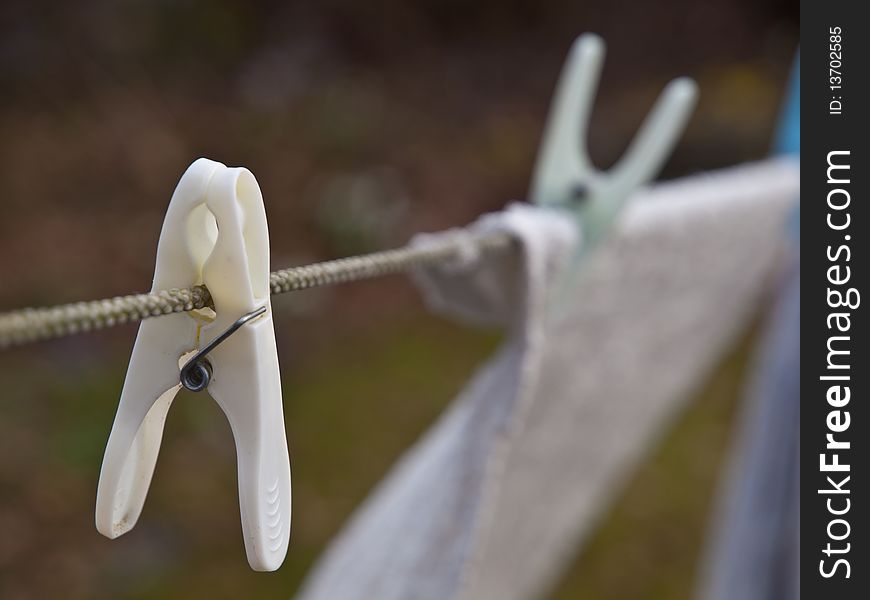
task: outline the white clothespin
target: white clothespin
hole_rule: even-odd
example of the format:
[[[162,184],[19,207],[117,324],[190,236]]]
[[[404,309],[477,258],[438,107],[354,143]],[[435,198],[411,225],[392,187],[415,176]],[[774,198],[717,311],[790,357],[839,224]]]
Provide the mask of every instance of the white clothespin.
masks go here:
[[[104,535],[113,539],[131,530],[140,515],[151,480],[169,407],[182,384],[195,391],[206,389],[227,415],[236,443],[241,520],[248,560],[253,570],[272,571],[282,565],[289,543],[291,510],[290,466],[283,416],[279,369],[270,301],[268,233],[262,195],[254,176],[246,169],[229,167],[200,158],[183,175],[169,204],[158,246],[153,291],[205,284],[211,293],[215,309],[173,314],[143,321],[137,336],[117,412],[104,457],[97,494],[96,527]]]
[[[545,130],[542,146],[534,172],[529,199],[535,204],[561,207],[575,212],[582,224],[585,249],[597,243],[614,221],[628,197],[639,187],[654,178],[670,154],[694,107],[697,96],[697,85],[690,78],[678,78],[669,83],[623,157],[607,172],[598,171],[592,164],[586,148],[588,125],[605,51],[604,41],[595,34],[585,34],[576,39],[561,75]]]

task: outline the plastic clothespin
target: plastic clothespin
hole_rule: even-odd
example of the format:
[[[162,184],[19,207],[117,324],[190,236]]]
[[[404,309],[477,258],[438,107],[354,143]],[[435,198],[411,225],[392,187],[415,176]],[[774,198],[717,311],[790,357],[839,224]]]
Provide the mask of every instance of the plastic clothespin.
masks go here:
[[[172,314],[142,321],[135,343],[117,412],[104,457],[97,493],[96,525],[101,534],[113,539],[129,531],[136,523],[142,509],[155,466],[167,413],[182,384],[191,389],[207,389],[227,416],[236,443],[241,520],[248,561],[255,571],[274,571],[284,562],[290,535],[291,501],[290,464],[283,417],[279,369],[270,301],[268,232],[262,196],[254,176],[244,168],[229,168],[217,162],[199,158],[184,173],[172,197],[161,232],[153,284],[154,291],[206,284],[214,303],[214,309]]]
[[[562,72],[546,127],[542,145],[533,175],[530,198],[534,204],[564,208],[575,214],[581,224],[586,250],[600,241],[615,220],[628,197],[640,186],[650,181],[659,171],[671,152],[686,124],[696,102],[697,86],[690,78],[679,78],[670,82],[661,95],[625,154],[613,168],[606,172],[595,169],[585,148],[589,120],[605,52],[604,40],[594,34],[584,34],[575,41]]]

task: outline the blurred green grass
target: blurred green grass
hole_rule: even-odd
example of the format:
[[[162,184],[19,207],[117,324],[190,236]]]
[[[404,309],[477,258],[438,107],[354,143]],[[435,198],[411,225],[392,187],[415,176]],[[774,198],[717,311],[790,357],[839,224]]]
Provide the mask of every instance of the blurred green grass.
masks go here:
[[[93,499],[105,442],[110,429],[126,361],[120,354],[74,374],[53,373],[50,361],[11,360],[0,365],[0,379],[20,382],[18,392],[2,396],[0,407],[0,509],[7,507],[7,519],[27,520],[6,530],[28,529],[34,537],[0,544],[0,597],[135,598],[190,598],[287,597],[331,536],[402,451],[418,437],[497,342],[498,335],[477,333],[432,319],[408,317],[388,327],[364,327],[306,355],[283,370],[285,414],[293,468],[294,515],[291,548],[283,569],[273,574],[256,574],[247,567],[238,519],[234,447],[228,425],[216,404],[206,396],[180,392],[171,409],[152,487],[141,519],[134,530],[114,542],[101,538],[93,528]],[[42,577],[44,560],[61,570],[57,579]],[[87,562],[67,561],[68,556],[88,556]],[[48,557],[39,556],[48,547]]]
[[[50,361],[28,367],[3,362],[1,379],[20,382],[0,402],[0,488],[6,512],[5,532],[27,531],[28,535],[0,542],[0,598],[48,597],[145,599],[289,597],[326,543],[404,449],[414,442],[498,343],[498,335],[470,330],[421,314],[411,313],[388,326],[375,321],[291,361],[283,374],[286,420],[293,467],[294,518],[290,551],[283,569],[271,574],[254,573],[247,568],[239,525],[233,442],[224,416],[208,397],[182,392],[171,410],[156,473],[143,515],[135,530],[113,542],[102,538],[93,529],[92,510],[99,467],[127,360],[120,353],[73,375],[52,378]],[[689,598],[712,497],[745,368],[749,345],[745,339],[725,360],[633,478],[553,594],[552,599]],[[10,511],[28,523],[8,524]],[[43,576],[47,564],[57,577]]]

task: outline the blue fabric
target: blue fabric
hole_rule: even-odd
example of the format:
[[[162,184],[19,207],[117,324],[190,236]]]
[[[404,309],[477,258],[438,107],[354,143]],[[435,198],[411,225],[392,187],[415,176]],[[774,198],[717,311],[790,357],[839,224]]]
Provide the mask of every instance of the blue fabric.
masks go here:
[[[800,63],[798,55],[795,61],[792,73],[787,97],[781,115],[775,142],[775,153],[800,155]]]
[[[706,600],[795,600],[800,597],[799,587],[800,497],[799,493],[800,353],[800,295],[799,258],[796,252],[766,333],[760,358],[746,402],[737,440],[736,455],[725,493],[722,517],[712,553],[711,571],[702,597]]]
[[[701,597],[706,600],[797,600],[800,596],[799,582],[800,508],[799,482],[800,476],[799,448],[800,440],[800,302],[799,205],[789,226],[793,236],[793,246],[785,283],[781,288],[762,343],[762,352],[751,382],[738,432],[737,443],[724,496],[721,518],[712,549],[708,575]],[[795,63],[774,146],[778,154],[800,155],[800,81],[798,56]]]
[[[800,156],[800,63],[798,54],[795,60],[786,99],[780,116],[780,120],[775,142],[775,153]],[[798,207],[790,223],[789,229],[796,239],[799,239],[800,229],[800,212]]]

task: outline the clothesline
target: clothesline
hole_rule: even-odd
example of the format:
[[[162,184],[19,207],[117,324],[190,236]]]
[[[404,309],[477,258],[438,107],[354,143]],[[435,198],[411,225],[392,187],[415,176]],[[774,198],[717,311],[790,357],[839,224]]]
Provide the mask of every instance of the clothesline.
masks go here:
[[[203,285],[196,285],[189,288],[153,291],[149,293],[127,295],[104,299],[37,308],[28,308],[0,313],[0,348],[18,345],[100,329],[157,316],[206,308],[214,308],[209,290]],[[466,248],[467,241],[461,243],[447,239],[422,247],[411,246],[283,269],[270,273],[270,289],[272,295],[335,284],[368,279],[401,272],[417,267],[455,258]],[[479,235],[473,242],[480,251],[489,251],[504,249],[512,243],[512,238],[504,232],[494,232]]]

